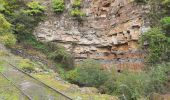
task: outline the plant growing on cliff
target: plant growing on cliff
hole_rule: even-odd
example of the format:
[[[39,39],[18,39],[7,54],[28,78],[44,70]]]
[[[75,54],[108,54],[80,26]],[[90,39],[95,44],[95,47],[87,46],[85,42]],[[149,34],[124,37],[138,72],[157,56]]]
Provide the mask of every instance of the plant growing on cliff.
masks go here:
[[[11,29],[11,24],[5,19],[4,15],[0,14],[0,24],[1,22],[0,31],[0,42],[8,46],[14,45],[16,43],[16,39],[14,35],[12,34]]]
[[[72,6],[74,8],[80,8],[81,6],[81,4],[82,0],[74,0]]]
[[[39,2],[33,1],[31,3],[30,1],[27,5],[27,7],[30,9],[23,11],[26,13],[30,15],[43,14],[44,10],[45,10],[45,6],[42,6]]]
[[[167,34],[168,36],[168,33],[170,37],[170,17],[165,17],[163,18],[162,18],[160,22],[161,22],[162,28]]]
[[[59,12],[63,12],[65,8],[64,0],[52,0],[52,6],[54,10],[54,11],[58,13]]]
[[[80,9],[74,8],[76,9],[72,9],[71,12],[71,16],[76,17],[82,18],[81,17],[85,16],[85,12],[84,14]]]
[[[70,12],[71,16],[75,17],[75,18],[79,19],[85,16],[85,12],[84,14],[81,10],[81,5],[82,1],[80,0],[74,0],[72,4],[72,8]]]
[[[167,54],[169,51],[169,44],[170,42],[168,37],[166,37],[164,33],[158,28],[153,28],[151,29],[147,32],[143,34],[140,40],[141,46],[146,48],[148,52],[147,61],[147,62],[151,63],[155,63],[158,62],[156,63],[169,59],[167,58]],[[143,45],[145,44],[146,46]]]
[[[137,3],[146,3],[147,0],[133,0]]]

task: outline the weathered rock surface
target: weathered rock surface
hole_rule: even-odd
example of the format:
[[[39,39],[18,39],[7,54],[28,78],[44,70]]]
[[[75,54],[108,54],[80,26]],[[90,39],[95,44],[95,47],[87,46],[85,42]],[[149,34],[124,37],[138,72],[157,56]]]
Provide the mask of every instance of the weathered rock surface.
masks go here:
[[[64,45],[68,50],[73,52],[75,56],[75,62],[79,62],[87,58],[92,58],[98,60],[105,65],[106,69],[108,66],[115,66],[119,69],[125,68],[138,69],[142,68],[143,62],[144,53],[138,49],[138,41],[141,34],[149,28],[144,25],[143,13],[146,9],[146,7],[139,5],[135,4],[132,0],[83,0],[82,7],[82,11],[87,15],[79,21],[69,15],[69,11],[71,8],[71,1],[69,0],[66,1],[66,10],[61,14],[55,14],[52,10],[51,6],[51,2],[47,0],[42,3],[48,6],[47,14],[48,18],[43,22],[39,24],[34,33],[37,38],[42,41],[52,41]]]

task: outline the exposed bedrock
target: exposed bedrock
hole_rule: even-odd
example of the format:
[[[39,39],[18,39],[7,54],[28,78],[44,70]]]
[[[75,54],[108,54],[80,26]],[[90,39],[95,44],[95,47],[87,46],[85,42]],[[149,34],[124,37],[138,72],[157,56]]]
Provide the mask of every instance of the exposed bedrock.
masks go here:
[[[147,7],[145,6],[135,4],[132,0],[83,0],[82,11],[87,15],[80,21],[78,21],[74,18],[69,15],[69,11],[71,8],[71,0],[66,0],[66,10],[61,14],[55,14],[50,6],[52,2],[48,1],[44,2],[44,6],[45,5],[49,6],[47,12],[47,19],[39,24],[34,33],[37,38],[42,41],[52,41],[64,45],[68,51],[72,51],[75,56],[75,60],[77,63],[87,58],[92,58],[98,60],[107,68],[111,66],[116,66],[116,68],[121,69],[125,68],[138,69],[142,68],[144,60],[144,52],[138,49],[138,41],[141,34],[149,28],[144,20],[144,13],[147,12]]]

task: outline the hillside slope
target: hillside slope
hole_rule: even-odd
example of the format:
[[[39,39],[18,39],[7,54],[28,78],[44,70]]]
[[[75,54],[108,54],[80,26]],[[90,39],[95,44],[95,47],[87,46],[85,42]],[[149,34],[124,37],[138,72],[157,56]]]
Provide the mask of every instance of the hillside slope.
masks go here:
[[[86,87],[81,88],[76,85],[68,83],[68,82],[63,80],[59,75],[60,74],[55,73],[46,66],[45,66],[40,62],[28,60],[30,61],[27,63],[30,63],[34,64],[35,71],[36,73],[34,74],[33,72],[31,75],[45,83],[50,86],[53,87],[58,90],[66,94],[72,98],[76,100],[100,100],[117,100],[116,97],[104,94],[102,94],[98,93],[98,90],[94,88]],[[11,64],[19,67],[20,69],[20,66],[19,65],[27,59],[25,59],[23,58],[12,54],[11,52],[10,54],[10,50],[6,49],[3,45],[0,44],[0,61],[5,63],[2,64],[4,65],[8,65],[8,63],[4,61],[7,61],[11,63]],[[6,96],[10,94],[10,90],[5,92],[3,92],[7,94],[0,94],[5,97],[7,98],[5,99],[9,99]],[[2,83],[7,81],[0,81],[1,85],[1,88],[5,88],[5,82],[4,84]],[[21,83],[22,78],[19,78],[18,82],[19,84],[19,79]],[[16,75],[17,77],[17,73],[13,73],[15,77]],[[15,98],[17,98],[18,98],[16,94]],[[3,67],[6,67],[4,66],[0,65]],[[23,86],[27,86],[28,85],[25,85]],[[11,74],[9,73],[8,73],[9,75]],[[15,80],[13,81],[18,81],[16,80]],[[29,91],[29,88],[27,87],[28,89]],[[37,93],[42,93],[40,92],[39,92]],[[13,98],[14,100],[14,97],[12,97]]]

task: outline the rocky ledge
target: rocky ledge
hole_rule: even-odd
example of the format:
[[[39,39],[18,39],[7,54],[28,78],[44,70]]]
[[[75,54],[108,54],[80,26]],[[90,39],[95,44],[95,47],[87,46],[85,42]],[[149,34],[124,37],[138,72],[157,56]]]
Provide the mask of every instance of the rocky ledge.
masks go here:
[[[65,1],[66,9],[62,14],[56,14],[52,11],[51,4],[50,0],[46,0],[43,4],[47,6],[48,9],[46,13],[48,18],[43,22],[39,24],[34,33],[37,38],[42,41],[48,41],[55,42],[62,45],[66,47],[68,51],[72,52],[75,56],[75,60],[77,63],[87,58],[92,58],[98,60],[103,64],[105,68],[109,68],[111,66],[116,66],[116,68],[120,70],[124,68],[141,69],[143,65],[144,59],[144,52],[138,49],[138,41],[141,34],[146,31],[149,27],[144,19],[144,13],[147,12],[147,7],[145,6],[135,4],[132,0],[82,0],[82,11],[87,15],[81,19],[81,21],[74,18],[70,16],[69,11],[71,8],[71,4],[72,0]]]

